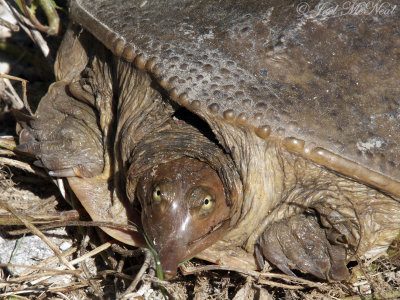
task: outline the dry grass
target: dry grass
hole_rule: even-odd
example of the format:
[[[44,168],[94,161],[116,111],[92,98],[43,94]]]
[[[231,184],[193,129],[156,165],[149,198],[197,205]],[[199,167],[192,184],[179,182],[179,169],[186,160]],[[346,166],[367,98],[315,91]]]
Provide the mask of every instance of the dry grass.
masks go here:
[[[153,258],[148,250],[135,249],[116,243],[87,223],[83,223],[78,227],[72,220],[77,217],[77,211],[73,211],[65,202],[54,182],[43,171],[32,166],[32,160],[12,152],[14,140],[17,140],[14,121],[9,110],[25,101],[17,98],[25,98],[18,82],[11,81],[13,89],[0,80],[0,207],[1,234],[4,240],[23,240],[21,233],[17,236],[7,234],[7,232],[26,227],[37,235],[54,252],[49,257],[39,259],[30,266],[6,262],[1,258],[0,297],[11,299],[162,299],[166,296],[170,299],[396,299],[400,298],[400,242],[394,243],[388,254],[374,261],[360,262],[351,268],[352,278],[348,282],[340,283],[317,282],[314,278],[303,276],[296,278],[282,274],[264,271],[260,272],[204,265],[204,262],[196,260],[186,263],[177,277],[169,282],[163,282],[156,278]],[[61,241],[54,239],[54,232],[40,229],[41,224],[56,223],[67,227],[66,235],[62,234]],[[36,87],[40,87],[37,95],[45,93],[48,83],[47,79],[29,78],[29,74],[17,74],[27,79]],[[8,58],[11,64],[27,64],[23,59]],[[17,246],[12,255],[17,255],[19,250]],[[81,218],[85,218],[84,214],[80,211]],[[63,243],[67,243],[68,247],[62,247]],[[20,271],[16,271],[16,266],[20,267]],[[28,89],[28,100],[31,95]],[[35,247],[40,244],[31,244]]]

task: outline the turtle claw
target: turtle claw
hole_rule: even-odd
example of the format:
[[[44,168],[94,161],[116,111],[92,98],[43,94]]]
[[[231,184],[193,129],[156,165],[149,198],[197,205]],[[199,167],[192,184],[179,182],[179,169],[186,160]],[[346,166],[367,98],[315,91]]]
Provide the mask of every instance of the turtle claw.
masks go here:
[[[69,169],[65,169],[59,170],[49,171],[48,174],[53,177],[83,177],[81,176],[75,172],[74,168],[67,168]]]
[[[41,161],[39,160],[37,160],[32,163],[37,167],[41,168],[45,168],[45,167]],[[50,172],[49,173],[50,175]]]
[[[294,273],[292,271],[288,266],[289,265],[283,264],[279,264],[275,266],[287,275],[295,277],[296,277],[298,276]]]
[[[17,152],[26,153],[30,153],[29,147],[28,144],[24,143],[25,144],[20,144],[15,147],[15,149]],[[20,139],[21,141],[21,138]]]
[[[287,220],[273,224],[264,232],[259,241],[259,246],[265,258],[281,270],[284,274],[295,276],[291,269],[296,269],[305,273],[309,273],[319,278],[327,280],[341,280],[347,278],[349,274],[346,265],[345,247],[337,245],[331,245],[326,237],[324,229],[321,228],[314,216],[307,216],[303,214],[294,216]]]
[[[286,258],[286,257],[281,256],[280,258],[278,252],[274,253],[277,254],[279,258],[275,257],[271,252],[272,257],[271,262],[273,261],[277,262],[275,264],[277,268],[287,275],[297,277],[291,270],[287,264],[288,262]],[[260,244],[256,244],[255,247],[255,254],[257,263],[261,270],[264,269],[264,262],[263,255],[262,253],[263,249],[261,249]]]
[[[67,169],[53,170],[48,171],[49,176],[56,177],[83,177],[80,173],[75,171],[75,168],[65,168]],[[41,160],[37,160],[32,163],[37,167],[42,168],[46,168],[46,167]]]
[[[17,149],[20,151],[28,152],[27,151],[26,143],[30,143],[35,141],[35,137],[34,136],[29,129],[24,128],[24,129],[21,130],[19,134],[20,138],[20,142],[21,144],[17,146]]]

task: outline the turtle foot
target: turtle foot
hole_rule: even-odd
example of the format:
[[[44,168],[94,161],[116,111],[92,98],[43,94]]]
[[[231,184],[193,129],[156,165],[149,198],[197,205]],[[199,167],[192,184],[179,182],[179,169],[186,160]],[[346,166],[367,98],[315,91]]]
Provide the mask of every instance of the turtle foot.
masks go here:
[[[324,230],[313,215],[301,214],[271,225],[262,235],[256,248],[256,255],[259,265],[263,266],[262,254],[266,259],[288,275],[295,275],[291,270],[296,269],[306,273],[310,273],[319,278],[327,280],[343,280],[349,277],[349,273],[346,264],[346,248],[342,245],[332,245],[329,241]]]
[[[19,123],[23,129],[20,132],[20,145],[16,146],[18,151],[32,154],[39,160],[35,162],[36,166],[43,167],[49,170],[49,175],[57,177],[91,177],[101,173],[104,167],[104,158],[102,143],[102,134],[98,127],[96,114],[93,108],[86,104],[69,96],[64,82],[57,82],[51,86],[48,92],[43,98],[34,117],[29,119],[21,120]]]

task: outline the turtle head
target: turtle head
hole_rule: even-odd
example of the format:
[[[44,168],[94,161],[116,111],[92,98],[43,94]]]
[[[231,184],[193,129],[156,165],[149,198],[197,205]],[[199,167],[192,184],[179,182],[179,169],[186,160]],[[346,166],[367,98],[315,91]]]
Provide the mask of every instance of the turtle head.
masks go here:
[[[137,188],[137,194],[142,206],[142,224],[145,232],[159,256],[165,278],[171,278],[176,274],[179,263],[190,258],[211,245],[221,238],[227,230],[230,210],[226,200],[224,186],[218,174],[207,164],[198,160],[189,158],[182,158],[161,164],[147,171],[140,179]]]

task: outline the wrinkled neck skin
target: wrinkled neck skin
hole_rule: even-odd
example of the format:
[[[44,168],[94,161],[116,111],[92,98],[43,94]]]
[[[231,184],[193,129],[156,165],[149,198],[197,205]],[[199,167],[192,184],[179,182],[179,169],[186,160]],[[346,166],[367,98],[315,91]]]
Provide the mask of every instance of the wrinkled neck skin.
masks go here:
[[[217,137],[225,148],[230,150],[230,154],[240,175],[242,189],[239,193],[238,202],[234,204],[231,213],[232,222],[230,231],[223,239],[213,247],[222,249],[222,248],[238,246],[246,248],[246,250],[252,253],[252,249],[254,242],[265,228],[264,221],[266,217],[273,208],[279,205],[288,182],[287,174],[284,172],[285,162],[280,157],[279,152],[274,143],[268,142],[259,138],[253,133],[245,128],[241,128],[232,124],[216,122],[210,118],[209,122],[214,126]]]
[[[131,156],[132,150],[139,141],[144,138],[153,130],[159,127],[172,117],[174,111],[168,99],[164,98],[156,88],[154,82],[147,73],[138,70],[130,63],[126,62],[121,59],[115,58],[117,90],[118,105],[116,109],[117,118],[116,139],[115,151],[120,157],[123,162],[127,162]],[[124,164],[124,169],[128,166]]]
[[[116,97],[118,100],[115,110],[116,118],[117,122],[115,139],[113,152],[115,156],[114,160],[116,169],[118,173],[117,179],[121,182],[117,184],[121,187],[121,193],[125,194],[126,178],[132,151],[137,143],[145,137],[151,132],[163,125],[172,115],[174,111],[170,103],[167,99],[163,99],[162,95],[153,86],[154,83],[150,76],[142,71],[137,70],[132,64],[114,57],[114,62],[116,78]]]

